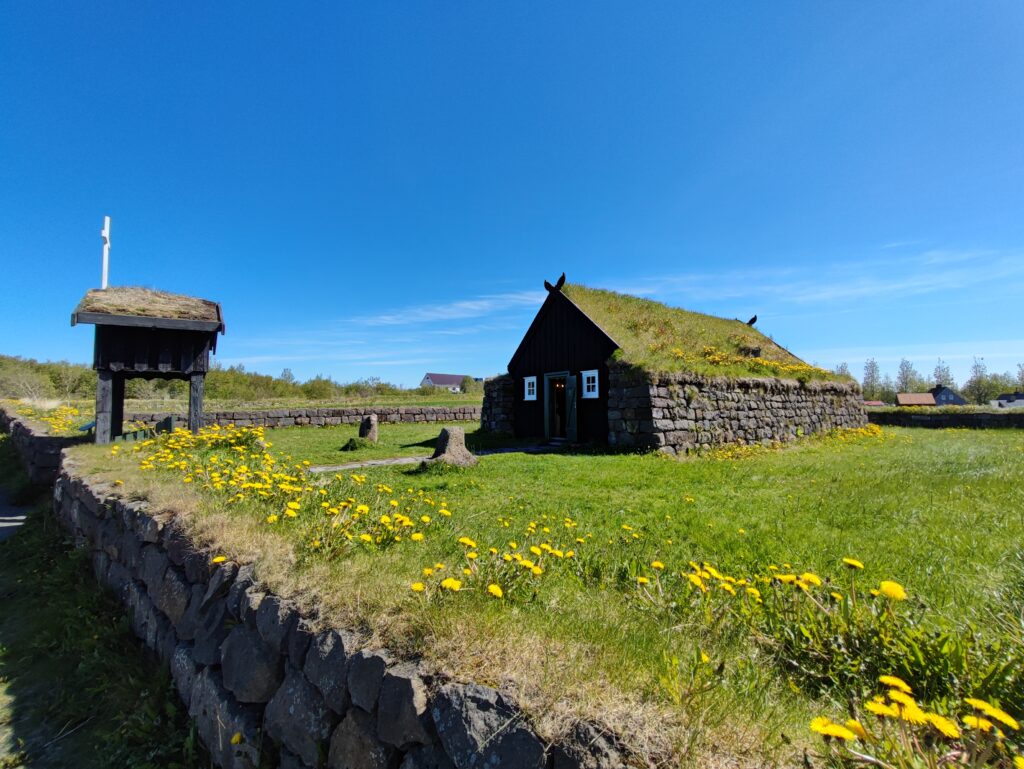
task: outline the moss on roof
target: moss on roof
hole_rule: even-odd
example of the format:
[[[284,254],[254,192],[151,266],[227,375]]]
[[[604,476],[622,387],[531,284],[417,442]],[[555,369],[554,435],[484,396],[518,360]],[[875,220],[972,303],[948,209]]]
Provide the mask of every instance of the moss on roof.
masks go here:
[[[185,320],[220,321],[217,303],[199,298],[139,287],[123,286],[104,289],[90,289],[77,306],[75,312],[87,312],[117,315]]]
[[[614,357],[617,361],[649,371],[662,372],[688,372],[711,376],[794,378],[804,381],[815,380],[848,381],[846,377],[807,364],[750,325],[740,320],[732,320],[672,307],[652,300],[568,283],[562,289],[564,294],[582,310],[620,346]]]

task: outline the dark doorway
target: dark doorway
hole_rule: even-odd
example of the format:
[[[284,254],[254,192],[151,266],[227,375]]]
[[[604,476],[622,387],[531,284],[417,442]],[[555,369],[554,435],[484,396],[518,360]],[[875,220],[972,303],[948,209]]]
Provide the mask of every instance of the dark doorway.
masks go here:
[[[545,374],[545,436],[550,439],[565,439],[573,442],[577,441],[576,377],[564,372]]]

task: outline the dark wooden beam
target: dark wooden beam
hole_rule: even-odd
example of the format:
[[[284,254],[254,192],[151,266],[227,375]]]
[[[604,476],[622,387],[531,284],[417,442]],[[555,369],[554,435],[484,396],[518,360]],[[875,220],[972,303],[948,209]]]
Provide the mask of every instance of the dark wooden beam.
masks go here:
[[[113,374],[108,370],[99,370],[97,374],[96,404],[95,408],[96,414],[95,440],[96,444],[108,444],[111,440],[111,427],[113,384]]]
[[[189,414],[188,425],[191,432],[197,433],[202,426],[203,420],[203,405],[204,383],[205,375],[198,373],[193,373],[190,378],[189,405]]]
[[[223,332],[225,327],[222,320],[213,321],[199,320],[159,318],[139,316],[116,315],[90,312],[77,312],[72,314],[72,320],[71,325],[86,324],[148,328],[156,328],[186,331]]]
[[[124,408],[125,382],[126,378],[123,373],[115,373],[112,377],[112,386],[110,420],[110,433],[112,439],[123,435]]]

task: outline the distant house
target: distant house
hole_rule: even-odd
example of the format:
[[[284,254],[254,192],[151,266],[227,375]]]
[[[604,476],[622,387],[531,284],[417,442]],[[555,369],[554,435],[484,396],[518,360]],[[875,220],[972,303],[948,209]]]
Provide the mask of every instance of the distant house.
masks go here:
[[[967,405],[967,401],[952,389],[944,385],[939,384],[928,391],[934,397],[935,405],[940,406],[960,406]]]
[[[930,392],[925,393],[898,393],[896,396],[896,402],[897,406],[936,406],[935,396]]]
[[[446,389],[453,393],[458,393],[462,392],[462,383],[467,375],[458,375],[435,373],[427,372],[421,381],[420,387],[434,387]]]
[[[999,395],[997,399],[991,401],[991,405],[996,408],[1019,408],[1024,409],[1024,392],[1014,392]]]

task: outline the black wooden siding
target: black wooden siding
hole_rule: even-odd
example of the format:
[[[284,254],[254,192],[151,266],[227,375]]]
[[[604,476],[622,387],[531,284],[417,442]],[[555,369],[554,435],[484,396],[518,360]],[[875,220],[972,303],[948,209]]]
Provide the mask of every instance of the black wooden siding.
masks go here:
[[[577,421],[578,441],[585,442],[606,443],[608,434],[607,404],[608,376],[607,360],[618,347],[608,336],[561,292],[553,290],[547,297],[508,366],[509,372],[514,379],[515,395],[514,422],[516,437],[541,437],[545,436],[544,413],[544,373],[566,372],[577,377]],[[599,398],[583,400],[581,371],[595,369],[599,372]],[[524,401],[525,378],[529,376],[537,376],[537,401]]]
[[[96,326],[93,368],[107,371],[123,372],[130,376],[179,378],[196,373],[204,373],[209,370],[210,351],[216,340],[216,332],[187,331],[119,326]]]

